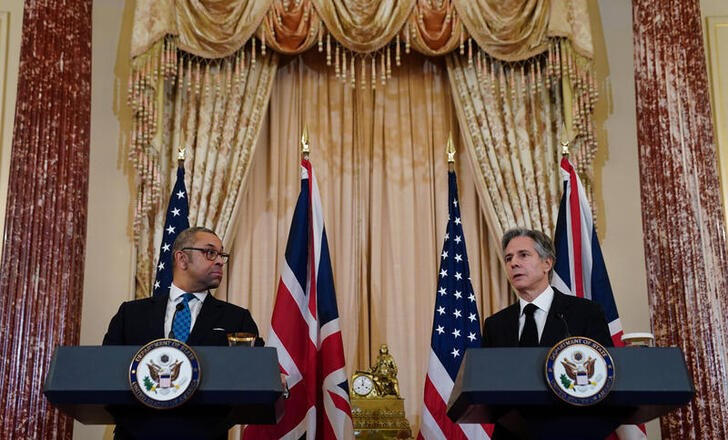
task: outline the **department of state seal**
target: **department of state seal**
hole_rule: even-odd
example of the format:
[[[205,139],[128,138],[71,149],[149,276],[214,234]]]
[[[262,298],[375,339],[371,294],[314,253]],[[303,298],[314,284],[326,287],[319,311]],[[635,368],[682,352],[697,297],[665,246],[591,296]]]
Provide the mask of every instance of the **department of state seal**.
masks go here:
[[[132,360],[129,371],[129,380],[131,391],[140,402],[150,407],[158,409],[167,409],[179,406],[186,402],[194,393],[200,382],[200,371],[199,360],[191,348],[182,342],[174,339],[158,339],[147,344],[137,352]]]
[[[559,342],[551,349],[546,359],[545,372],[547,384],[558,397],[568,403],[579,406],[593,405],[604,399],[611,389],[614,383],[615,373],[614,364],[611,356],[603,346],[590,338],[580,337],[570,337]]]

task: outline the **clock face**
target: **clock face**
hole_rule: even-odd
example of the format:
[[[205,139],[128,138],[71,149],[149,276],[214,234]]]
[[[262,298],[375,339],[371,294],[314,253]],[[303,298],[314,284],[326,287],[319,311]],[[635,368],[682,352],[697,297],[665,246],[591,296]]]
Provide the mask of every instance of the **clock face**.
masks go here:
[[[368,395],[372,391],[374,387],[373,380],[372,382],[371,378],[365,375],[361,375],[354,377],[352,384],[353,386],[353,390],[357,395],[364,396]]]

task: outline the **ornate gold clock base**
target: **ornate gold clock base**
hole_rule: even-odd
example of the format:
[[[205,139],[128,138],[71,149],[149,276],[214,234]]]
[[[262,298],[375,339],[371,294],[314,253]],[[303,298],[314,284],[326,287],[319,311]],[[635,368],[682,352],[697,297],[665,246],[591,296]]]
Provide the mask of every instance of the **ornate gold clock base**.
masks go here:
[[[404,405],[404,399],[399,398],[385,397],[386,398],[351,399],[354,430],[356,439],[376,440],[383,439],[412,439],[411,429],[405,416]]]

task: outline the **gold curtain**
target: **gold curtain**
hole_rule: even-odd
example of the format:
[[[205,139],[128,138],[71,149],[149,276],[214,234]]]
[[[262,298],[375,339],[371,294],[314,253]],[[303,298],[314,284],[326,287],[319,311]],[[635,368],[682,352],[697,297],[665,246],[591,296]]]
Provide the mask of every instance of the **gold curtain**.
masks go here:
[[[470,37],[491,56],[511,61],[524,59],[546,50],[547,38],[564,37],[571,41],[579,54],[591,58],[592,46],[586,0],[446,0],[435,2],[428,0],[366,1],[354,0],[231,0],[224,2],[209,0],[137,0],[131,53],[133,57],[143,54],[158,41],[169,35],[179,36],[181,49],[197,55],[212,58],[227,56],[239,50],[254,33],[266,44],[283,54],[299,53],[310,48],[328,32],[340,46],[350,51],[369,54],[400,38],[417,51],[427,55],[444,54],[454,50]]]
[[[546,52],[562,83],[564,122],[569,132],[585,135],[583,161],[577,161],[578,170],[588,176],[594,144],[591,134],[591,107],[594,97],[588,62],[591,46],[585,0],[537,0],[496,2],[492,0],[431,2],[426,0],[397,1],[317,0],[237,0],[226,2],[206,0],[137,0],[132,45],[133,65],[128,96],[134,112],[130,156],[138,176],[137,206],[134,219],[134,233],[137,244],[137,296],[148,296],[154,265],[155,244],[161,239],[163,194],[168,190],[175,169],[170,158],[173,149],[181,145],[188,146],[188,187],[192,196],[192,222],[215,226],[228,243],[229,219],[236,210],[237,191],[244,178],[249,154],[258,132],[257,126],[277,61],[271,51],[295,55],[315,46],[336,77],[352,86],[383,87],[413,50],[429,55],[449,54],[451,64],[460,59],[459,68],[449,68],[468,147],[482,160],[486,138],[478,139],[473,123],[465,119],[462,85],[479,88],[481,66],[497,64],[480,59],[507,61],[503,72],[515,72],[502,89],[519,90],[513,79],[546,85],[550,79],[534,76]],[[534,199],[532,176],[526,171],[523,181],[516,172],[511,183],[522,185],[529,196],[514,212],[495,213],[493,193],[484,202],[495,235],[505,226],[520,221],[550,229],[552,215],[547,213],[551,190]],[[518,107],[535,103],[517,93],[514,101],[502,100],[503,110],[512,111],[514,118],[493,135],[511,133],[510,144],[524,140],[524,126],[531,110]],[[184,77],[196,86],[194,107],[175,84]],[[245,96],[236,99],[225,92],[252,73]],[[480,159],[478,165],[481,196],[485,196],[485,182],[494,180]],[[239,157],[240,163],[229,175],[220,172],[226,167],[217,157]],[[531,136],[545,129],[555,133],[558,127],[531,127]],[[539,221],[523,217],[536,205]],[[543,169],[534,171],[547,182],[553,176]],[[234,114],[252,109],[256,111],[254,119]],[[509,131],[511,122],[520,128]],[[235,129],[235,123],[241,124],[243,131]]]
[[[178,37],[178,47],[185,52],[206,58],[218,58],[231,55],[245,45],[261,23],[274,0],[239,0],[227,1],[197,0],[137,0],[134,19],[135,23],[132,36],[131,57],[137,57],[147,52],[154,44],[170,35]]]
[[[243,50],[236,56],[217,61],[193,59],[187,55],[176,58],[170,42],[164,42],[158,49],[162,54],[164,68],[160,68],[147,87],[139,88],[140,96],[152,96],[157,102],[158,115],[151,115],[155,122],[153,133],[142,132],[141,139],[148,135],[148,143],[141,142],[138,135],[133,150],[155,162],[153,166],[168,172],[156,182],[151,180],[146,183],[157,185],[156,193],[168,194],[175,180],[177,149],[183,146],[187,156],[185,182],[189,197],[190,212],[189,217],[190,224],[210,227],[219,233],[224,243],[230,242],[230,225],[234,215],[239,192],[243,185],[266,109],[278,62],[278,55],[272,52],[254,57],[250,53],[246,63]],[[165,199],[153,204],[151,197],[138,197],[139,209],[146,209],[137,218],[136,230],[139,235],[136,259],[136,297],[148,296],[155,271],[157,249],[162,237]],[[143,185],[139,188],[142,192],[147,188]]]
[[[415,1],[411,0],[369,1],[370,2],[345,0],[311,0],[314,4],[327,29],[339,44],[352,51],[364,53],[368,53],[379,49],[389,43],[399,32],[410,14]]]
[[[500,237],[505,230],[517,226],[524,226],[549,232],[554,230],[560,194],[557,164],[561,153],[560,142],[571,137],[564,128],[567,123],[562,100],[562,82],[572,76],[587,79],[579,82],[574,91],[578,102],[593,102],[596,92],[588,71],[578,70],[575,61],[565,59],[573,56],[566,43],[561,44],[557,41],[546,54],[518,63],[503,63],[480,52],[476,53],[475,60],[453,55],[447,57],[448,70],[453,96],[466,145],[477,170],[475,180],[495,238]],[[588,116],[591,112],[588,108],[577,105],[569,117],[575,121],[573,130],[581,136],[578,143],[572,147],[572,159],[578,166],[586,186],[590,187],[590,168],[596,146]]]
[[[407,417],[418,426],[428,358],[439,260],[447,219],[447,164],[444,144],[451,129],[459,152],[456,167],[459,181],[461,207],[473,282],[481,313],[488,314],[499,309],[508,289],[497,254],[493,249],[475,188],[468,157],[459,140],[445,66],[418,56],[408,57],[402,68],[395,71],[384,89],[351,88],[341,82],[314,52],[295,59],[279,69],[271,97],[268,120],[263,128],[239,210],[239,225],[231,251],[233,256],[227,271],[227,293],[219,289],[217,295],[250,308],[266,337],[295,200],[300,190],[300,132],[306,123],[311,141],[311,159],[319,184],[331,254],[348,372],[368,367],[377,354],[380,343],[388,343],[400,366],[400,390],[406,398]]]
[[[546,49],[547,40],[546,35],[548,21],[549,1],[543,0],[452,0],[459,12],[466,27],[480,47],[487,48],[486,51],[493,56],[507,61],[521,60],[542,52]]]

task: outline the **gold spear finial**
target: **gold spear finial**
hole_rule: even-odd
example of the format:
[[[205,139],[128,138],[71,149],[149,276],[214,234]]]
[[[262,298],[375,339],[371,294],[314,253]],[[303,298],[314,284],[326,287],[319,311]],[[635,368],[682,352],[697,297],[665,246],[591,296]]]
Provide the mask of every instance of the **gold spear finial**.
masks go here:
[[[178,151],[177,158],[178,161],[184,162],[185,158],[185,147],[178,147]]]
[[[309,145],[309,139],[308,134],[307,125],[304,125],[303,134],[302,132],[301,141],[301,147],[302,155],[306,158],[307,158],[310,152]]]
[[[448,136],[447,147],[448,163],[450,164],[454,164],[455,160],[455,153],[456,151],[454,147],[452,137],[452,133],[450,132]]]
[[[574,140],[576,136],[571,136],[568,131],[565,125],[562,123],[562,136],[560,141],[562,148],[562,156],[568,157],[570,152],[570,146]]]

